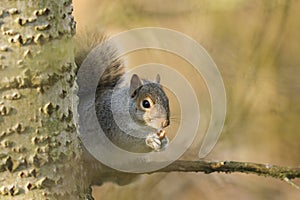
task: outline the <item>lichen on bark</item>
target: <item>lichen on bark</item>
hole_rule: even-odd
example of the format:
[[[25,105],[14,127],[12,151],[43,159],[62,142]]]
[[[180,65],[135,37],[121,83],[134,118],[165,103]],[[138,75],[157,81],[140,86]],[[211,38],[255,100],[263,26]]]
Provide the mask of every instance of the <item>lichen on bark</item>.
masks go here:
[[[50,199],[83,199],[89,189],[84,179],[85,175],[80,160],[82,152],[72,119],[72,89],[75,77],[75,68],[73,54],[72,37],[75,32],[75,24],[72,14],[72,1],[66,0],[49,1],[45,0],[22,0],[16,1],[2,0],[0,7],[0,141],[0,199]]]

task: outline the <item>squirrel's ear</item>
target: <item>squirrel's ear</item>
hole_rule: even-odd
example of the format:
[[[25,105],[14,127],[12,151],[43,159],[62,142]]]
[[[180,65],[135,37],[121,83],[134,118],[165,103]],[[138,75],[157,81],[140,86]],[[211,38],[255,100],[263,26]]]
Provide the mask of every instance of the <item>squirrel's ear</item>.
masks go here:
[[[131,97],[134,97],[136,94],[136,90],[143,85],[142,84],[142,83],[139,77],[137,76],[139,75],[134,74],[131,78],[129,93]]]
[[[160,75],[158,73],[155,80],[156,83],[160,83]]]

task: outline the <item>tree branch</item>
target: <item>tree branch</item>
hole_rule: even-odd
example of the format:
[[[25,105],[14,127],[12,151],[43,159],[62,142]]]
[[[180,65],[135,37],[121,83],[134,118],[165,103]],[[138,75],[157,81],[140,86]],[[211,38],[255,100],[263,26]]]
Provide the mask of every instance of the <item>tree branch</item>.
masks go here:
[[[296,168],[284,167],[275,165],[267,164],[260,164],[248,162],[224,161],[215,162],[199,161],[190,161],[178,160],[166,167],[153,172],[149,172],[149,174],[159,172],[174,172],[172,171],[181,172],[203,172],[207,174],[215,172],[235,173],[238,172],[248,174],[253,174],[261,176],[270,177],[283,180],[288,179],[293,179],[300,178],[300,167]]]
[[[235,173],[237,172],[247,174],[254,174],[260,176],[276,178],[286,182],[300,191],[299,186],[296,185],[290,180],[295,179],[300,179],[300,167],[285,167],[276,165],[268,164],[261,164],[249,162],[223,161],[202,161],[204,160],[194,161],[178,160],[163,168],[153,171],[139,174],[153,174],[163,172],[202,172],[208,174],[215,172],[231,173]],[[106,166],[102,164],[98,161],[88,154],[86,154],[84,162],[90,174],[89,175],[91,178],[91,185],[100,185],[104,182],[111,181],[116,183],[120,185],[126,185],[134,180],[140,175],[136,173],[131,173],[121,172]]]

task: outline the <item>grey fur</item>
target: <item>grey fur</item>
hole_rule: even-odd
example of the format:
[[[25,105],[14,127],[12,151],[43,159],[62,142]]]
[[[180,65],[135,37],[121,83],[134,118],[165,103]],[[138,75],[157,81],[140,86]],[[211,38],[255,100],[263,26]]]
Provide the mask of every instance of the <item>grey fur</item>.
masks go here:
[[[141,111],[139,103],[143,97],[149,96],[155,103],[153,110],[150,110],[149,116],[149,120],[160,119],[165,119],[169,121],[169,104],[168,99],[160,84],[146,80],[140,80],[137,75],[133,75],[130,86],[126,86],[123,84],[124,66],[122,60],[117,59],[116,53],[117,51],[113,48],[108,47],[103,52],[103,46],[101,46],[97,50],[96,48],[97,58],[104,61],[94,61],[94,64],[96,64],[103,68],[108,66],[104,72],[98,84],[95,103],[98,120],[105,134],[114,144],[123,149],[134,152],[149,152],[153,150],[147,146],[145,141],[147,134],[155,132],[159,129],[147,125],[147,123],[143,118],[143,111]],[[136,93],[134,97],[131,96],[134,91]],[[167,145],[167,138],[163,144]]]

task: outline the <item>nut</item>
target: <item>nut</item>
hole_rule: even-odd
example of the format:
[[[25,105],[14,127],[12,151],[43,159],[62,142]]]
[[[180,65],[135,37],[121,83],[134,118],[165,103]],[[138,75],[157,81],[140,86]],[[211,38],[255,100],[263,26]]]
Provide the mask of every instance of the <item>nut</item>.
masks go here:
[[[162,129],[160,129],[159,131],[158,129],[157,135],[158,135],[160,140],[164,139],[166,134],[166,131]]]

